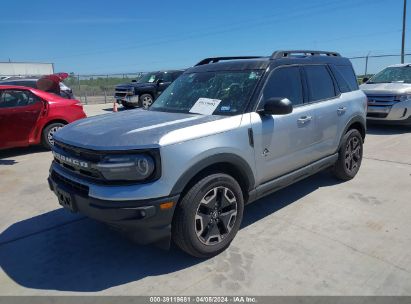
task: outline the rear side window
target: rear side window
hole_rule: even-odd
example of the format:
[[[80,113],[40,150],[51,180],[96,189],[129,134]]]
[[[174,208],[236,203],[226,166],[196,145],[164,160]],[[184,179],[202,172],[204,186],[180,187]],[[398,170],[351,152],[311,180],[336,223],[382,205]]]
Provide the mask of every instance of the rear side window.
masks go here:
[[[338,84],[342,93],[350,91],[358,90],[358,85],[356,76],[352,67],[348,65],[344,65],[346,66],[332,66],[333,73],[336,78]]]
[[[27,91],[19,90],[2,90],[4,91],[0,91],[0,108],[19,107],[26,106],[34,103],[38,101],[38,97],[34,95]]]
[[[329,72],[326,66],[322,65],[314,65],[310,66],[304,66],[305,73],[306,75],[309,94],[309,98],[310,102],[328,99],[336,96],[336,94],[333,81]]]
[[[273,71],[264,88],[263,93],[264,99],[275,97],[282,98],[287,98],[291,101],[293,105],[298,105],[303,103],[303,94],[301,76],[299,67],[294,66],[290,67],[281,67]]]

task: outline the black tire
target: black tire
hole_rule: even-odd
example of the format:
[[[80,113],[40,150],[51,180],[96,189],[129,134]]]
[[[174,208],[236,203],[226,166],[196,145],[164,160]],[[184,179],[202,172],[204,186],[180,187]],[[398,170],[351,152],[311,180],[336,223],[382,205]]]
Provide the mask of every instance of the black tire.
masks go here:
[[[193,185],[180,201],[176,209],[172,225],[172,238],[174,242],[180,249],[193,256],[201,258],[211,257],[218,254],[223,251],[228,247],[238,231],[242,220],[244,205],[242,190],[237,181],[232,177],[226,174],[220,173],[215,173],[203,178]],[[214,219],[216,211],[212,206],[212,198],[205,204],[206,198],[210,197],[209,192],[215,193],[215,205],[226,206],[221,208],[217,219]],[[202,224],[205,217],[210,218],[209,225]],[[219,237],[214,235],[208,236],[216,231],[220,234]],[[204,217],[200,217],[199,214],[204,214]],[[200,209],[207,210],[200,212]]]
[[[136,107],[131,104],[124,101],[121,101],[122,106],[126,109],[132,109]]]
[[[42,136],[42,145],[47,149],[51,149],[51,148],[54,144],[54,140],[52,140],[52,137],[54,133],[55,132],[59,129],[65,126],[65,123],[58,122],[56,123],[52,123],[48,125],[43,129]]]
[[[139,103],[140,107],[145,108],[143,109],[148,109],[151,105],[153,102],[153,97],[149,94],[142,94],[139,98]]]
[[[339,179],[346,181],[352,179],[358,172],[361,165],[363,153],[363,140],[361,135],[359,131],[355,129],[351,129],[344,135],[338,154],[339,154],[338,159],[334,165],[332,169],[334,175]]]

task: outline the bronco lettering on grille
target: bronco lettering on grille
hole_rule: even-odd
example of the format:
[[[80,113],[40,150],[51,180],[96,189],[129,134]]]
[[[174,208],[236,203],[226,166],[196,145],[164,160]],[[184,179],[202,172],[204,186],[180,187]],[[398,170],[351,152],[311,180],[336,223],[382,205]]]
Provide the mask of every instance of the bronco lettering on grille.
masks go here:
[[[53,154],[56,159],[65,163],[70,164],[81,167],[86,168],[90,167],[89,166],[89,163],[84,161],[65,156],[54,151],[53,150]]]

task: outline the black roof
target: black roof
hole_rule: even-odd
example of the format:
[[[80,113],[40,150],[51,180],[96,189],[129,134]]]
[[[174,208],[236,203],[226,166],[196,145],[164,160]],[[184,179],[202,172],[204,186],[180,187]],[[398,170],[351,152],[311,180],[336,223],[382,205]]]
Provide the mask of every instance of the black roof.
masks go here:
[[[219,57],[214,57],[203,59],[193,67],[188,69],[187,72],[200,72],[228,70],[240,70],[265,69],[274,62],[279,65],[290,64],[303,64],[301,63],[309,64],[324,63],[342,65],[351,65],[349,59],[342,57],[339,53],[326,51],[300,50],[284,50],[276,51],[270,56],[241,56]]]

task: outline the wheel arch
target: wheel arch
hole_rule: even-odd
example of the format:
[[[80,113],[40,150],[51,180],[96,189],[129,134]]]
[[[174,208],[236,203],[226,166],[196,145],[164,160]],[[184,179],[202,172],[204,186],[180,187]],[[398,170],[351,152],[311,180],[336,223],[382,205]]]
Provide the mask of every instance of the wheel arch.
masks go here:
[[[355,129],[359,131],[363,140],[363,142],[365,141],[366,133],[366,119],[361,116],[356,116],[352,118],[351,118],[347,124],[342,134],[340,141],[339,147],[341,146],[342,140],[345,134],[349,131],[353,129]]]
[[[197,181],[208,175],[217,172],[221,173],[225,173],[237,180],[243,192],[244,201],[247,202],[249,192],[255,187],[255,181],[253,171],[246,161],[241,157],[234,154],[226,153],[221,154],[217,154],[204,159],[197,163],[182,174],[182,176],[178,179],[171,192],[173,194],[181,194],[181,198]]]

